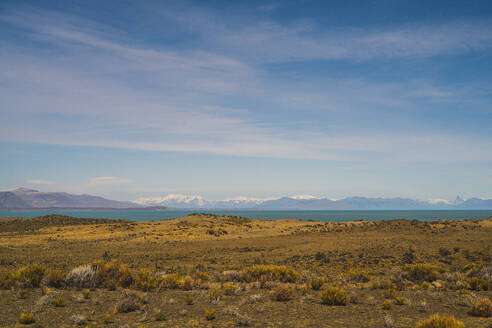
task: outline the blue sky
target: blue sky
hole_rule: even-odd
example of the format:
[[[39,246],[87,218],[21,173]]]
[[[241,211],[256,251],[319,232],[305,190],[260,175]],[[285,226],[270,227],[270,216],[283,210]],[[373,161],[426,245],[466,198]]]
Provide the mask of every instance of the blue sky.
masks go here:
[[[130,200],[140,197],[182,193],[217,199],[241,196],[265,198],[301,194],[338,198],[351,195],[419,198],[492,197],[492,2],[488,1],[395,1],[118,1],[2,1],[0,11],[0,190],[26,186],[48,191],[59,190]]]

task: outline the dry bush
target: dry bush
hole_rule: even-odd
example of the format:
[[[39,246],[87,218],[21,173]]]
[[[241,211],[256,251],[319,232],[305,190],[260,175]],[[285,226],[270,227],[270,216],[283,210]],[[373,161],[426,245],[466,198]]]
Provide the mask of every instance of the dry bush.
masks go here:
[[[458,321],[452,316],[442,316],[438,314],[436,314],[424,321],[419,322],[419,324],[414,328],[465,328],[465,326],[462,322]]]
[[[221,274],[221,279],[225,280],[223,281],[235,282],[239,282],[244,279],[243,278],[241,271],[235,270],[226,270],[228,271],[223,271]]]
[[[74,315],[70,318],[71,322],[78,326],[82,326],[87,324],[87,320],[85,316],[75,314],[77,315]]]
[[[190,276],[186,276],[186,277],[180,280],[179,283],[181,289],[186,290],[192,290],[193,288],[193,284],[194,284],[193,280]]]
[[[321,278],[314,278],[310,280],[309,281],[309,285],[311,288],[312,289],[317,291],[320,290],[324,283],[324,280]]]
[[[210,321],[211,320],[215,319],[215,315],[216,311],[214,309],[204,310],[206,320]]]
[[[337,287],[328,287],[327,289],[323,290],[320,294],[321,301],[323,304],[330,305],[343,306],[347,304],[347,296],[346,291],[342,289]]]
[[[124,296],[117,304],[115,307],[115,309],[114,313],[126,313],[135,311],[139,309],[140,307],[139,301],[135,293],[130,293],[126,292]]]
[[[154,319],[157,321],[162,321],[166,320],[167,317],[166,316],[163,312],[159,311],[158,311],[154,313]]]
[[[271,295],[273,300],[282,302],[286,302],[292,299],[292,290],[291,288],[286,286],[280,285],[273,291]]]
[[[171,289],[176,289],[180,288],[180,286],[181,278],[179,274],[168,274],[164,276],[161,282],[161,287]]]
[[[18,319],[18,321],[20,324],[29,325],[35,323],[36,321],[34,317],[32,312],[28,312],[30,313],[21,313],[21,314]]]
[[[489,290],[490,286],[490,282],[487,280],[480,277],[471,277],[473,278],[469,278],[465,281],[469,284],[471,290],[480,291],[485,290],[483,291]]]
[[[229,283],[225,283],[222,287],[223,292],[224,294],[229,296],[236,295],[237,293],[237,289],[233,284]]]
[[[480,298],[471,304],[470,314],[474,316],[481,317],[491,317],[492,315],[492,301],[488,298],[482,297],[484,298]]]
[[[39,287],[44,275],[46,270],[45,267],[37,264],[32,264],[24,267],[16,271],[13,275],[13,280],[18,283],[23,287]]]
[[[57,288],[61,288],[65,286],[65,280],[64,282],[65,274],[62,270],[55,269],[53,270],[48,270],[45,276],[42,281],[43,285],[52,287]]]
[[[440,275],[445,272],[445,269],[441,267],[428,264],[424,263],[417,264],[408,264],[403,267],[405,278],[411,281],[416,282],[424,282],[422,281],[432,282],[440,278]]]
[[[397,305],[405,305],[407,302],[407,300],[403,297],[395,297],[394,303]]]
[[[371,278],[371,273],[367,271],[361,270],[349,270],[347,273],[347,277],[349,281],[356,282],[369,282]]]
[[[134,283],[135,287],[144,291],[148,291],[156,287],[156,278],[155,276],[149,269],[145,268],[140,268],[134,278]]]
[[[65,278],[65,283],[69,286],[81,288],[90,288],[95,287],[96,281],[95,282],[96,272],[96,268],[90,264],[86,264],[88,265],[83,265],[75,268],[69,272]]]
[[[248,282],[254,281],[258,281],[262,276],[267,278],[267,280],[272,281],[290,282],[291,283],[297,282],[299,278],[298,272],[292,269],[285,266],[269,265],[253,265],[252,267],[246,268],[242,270],[243,279]]]

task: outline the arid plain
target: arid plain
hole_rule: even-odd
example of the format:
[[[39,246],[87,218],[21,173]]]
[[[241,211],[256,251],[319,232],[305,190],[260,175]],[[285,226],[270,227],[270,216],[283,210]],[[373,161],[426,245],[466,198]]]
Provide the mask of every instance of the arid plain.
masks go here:
[[[480,220],[426,222],[402,220],[332,223],[291,220],[268,221],[203,214],[196,214],[180,219],[164,221],[132,222],[50,216],[31,219],[0,219],[0,327],[232,327],[237,326],[268,327],[441,327],[425,321],[438,313],[442,322],[448,320],[448,327],[492,327],[492,280],[492,219]]]

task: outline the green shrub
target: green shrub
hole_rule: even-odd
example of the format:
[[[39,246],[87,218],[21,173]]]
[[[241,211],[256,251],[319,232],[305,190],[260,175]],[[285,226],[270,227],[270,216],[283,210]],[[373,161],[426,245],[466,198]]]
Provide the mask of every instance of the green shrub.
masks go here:
[[[347,304],[347,296],[346,291],[342,289],[337,287],[329,287],[321,292],[320,295],[321,301],[323,304],[330,305],[343,306]]]
[[[216,311],[214,309],[211,309],[203,311],[205,312],[205,316],[206,320],[210,321],[211,320],[215,319],[215,313]]]
[[[312,289],[317,291],[320,290],[324,283],[324,280],[321,278],[314,278],[309,281],[309,285],[311,288]]]
[[[480,298],[472,304],[470,311],[470,314],[474,316],[481,317],[491,317],[492,315],[492,301],[488,298],[483,297],[485,298]]]
[[[465,328],[465,325],[461,322],[456,320],[454,317],[450,316],[442,316],[438,314],[434,315],[428,319],[419,323],[415,328]]]
[[[439,279],[441,273],[445,272],[444,268],[423,263],[417,264],[408,264],[403,267],[405,278],[414,282],[424,282],[422,281],[432,282]]]
[[[488,280],[478,277],[471,277],[473,278],[468,278],[467,281],[470,286],[470,289],[478,291],[480,291],[485,290],[483,291],[489,290],[490,286],[490,282]]]
[[[284,286],[278,286],[272,293],[272,299],[276,301],[285,302],[286,302],[292,299],[292,290],[290,287]]]
[[[36,321],[32,313],[32,312],[28,313],[21,313],[20,318],[19,316],[18,322],[21,324],[27,325],[35,323]]]
[[[37,264],[32,264],[24,267],[15,272],[13,277],[15,281],[16,281],[27,287],[39,287],[44,275],[45,271],[46,271],[45,267]]]

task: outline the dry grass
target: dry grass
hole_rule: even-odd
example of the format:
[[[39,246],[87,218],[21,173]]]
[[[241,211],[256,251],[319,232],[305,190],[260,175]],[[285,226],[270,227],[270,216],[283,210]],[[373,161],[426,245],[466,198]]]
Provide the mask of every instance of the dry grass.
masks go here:
[[[85,327],[122,327],[136,323],[150,327],[250,326],[255,327],[317,327],[329,325],[333,327],[413,327],[434,313],[451,313],[468,327],[483,327],[483,320],[488,320],[473,313],[487,313],[486,301],[475,301],[468,313],[467,306],[471,300],[490,299],[491,264],[492,220],[423,222],[405,221],[326,223],[291,220],[269,221],[251,221],[243,218],[207,215],[193,215],[182,219],[153,222],[122,222],[75,219],[73,223],[66,217],[0,221],[0,316],[8,328],[17,325],[21,313],[33,312],[37,324],[44,326],[73,327],[76,323],[70,318],[83,317]],[[209,321],[204,313],[212,308],[214,319]],[[58,307],[51,301],[59,298],[64,306]],[[159,321],[157,313],[165,314],[165,321]]]

